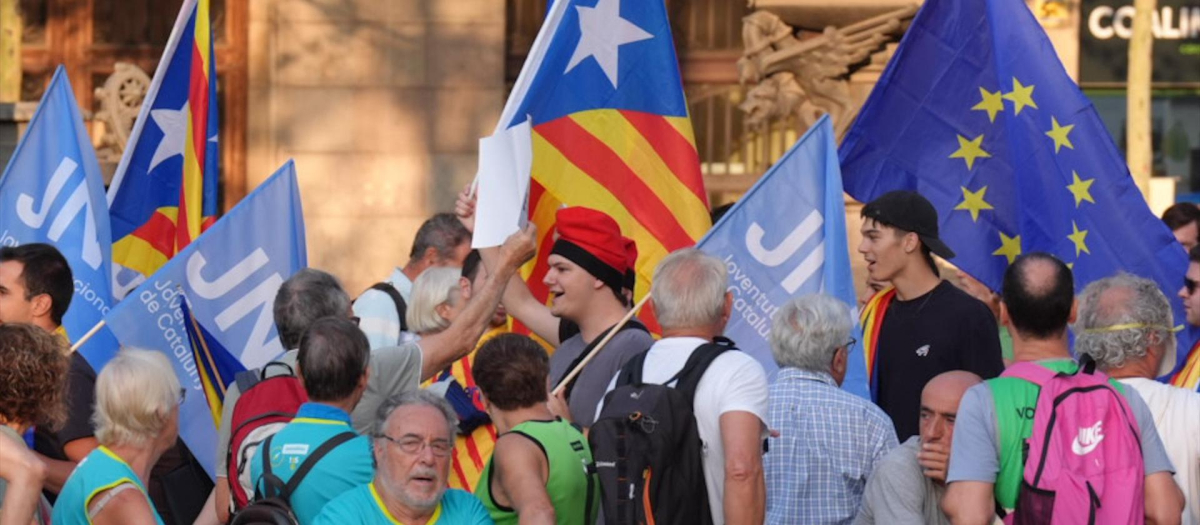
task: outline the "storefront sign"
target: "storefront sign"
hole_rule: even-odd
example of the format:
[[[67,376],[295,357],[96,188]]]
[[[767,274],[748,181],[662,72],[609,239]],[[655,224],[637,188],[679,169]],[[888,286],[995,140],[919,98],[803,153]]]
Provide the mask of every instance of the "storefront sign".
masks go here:
[[[1123,3],[1130,0],[1083,0],[1080,21],[1080,83],[1124,84],[1127,76],[1128,44],[1131,37],[1135,10],[1133,5]],[[1157,9],[1153,12],[1152,31],[1154,36],[1153,53],[1153,81],[1160,86],[1175,86],[1194,85],[1200,87],[1200,0],[1159,0]]]

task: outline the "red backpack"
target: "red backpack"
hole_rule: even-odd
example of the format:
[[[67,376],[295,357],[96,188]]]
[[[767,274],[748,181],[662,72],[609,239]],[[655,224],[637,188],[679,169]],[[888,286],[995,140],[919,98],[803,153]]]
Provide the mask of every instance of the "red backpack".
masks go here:
[[[271,362],[260,369],[241,372],[235,378],[241,393],[234,407],[232,418],[226,477],[230,485],[231,499],[235,512],[245,507],[254,493],[253,481],[250,477],[250,462],[260,444],[281,429],[292,420],[302,404],[309,400],[301,383],[290,366],[280,362]],[[282,366],[289,372],[285,375],[266,376],[267,370],[272,366]]]

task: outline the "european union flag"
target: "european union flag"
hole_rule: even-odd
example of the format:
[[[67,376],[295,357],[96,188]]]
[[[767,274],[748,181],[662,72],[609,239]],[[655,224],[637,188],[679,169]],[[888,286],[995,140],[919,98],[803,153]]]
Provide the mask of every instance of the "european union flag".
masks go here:
[[[190,344],[187,325],[192,315],[208,332],[209,338],[249,368],[259,367],[284,352],[275,327],[272,307],[275,295],[286,278],[307,265],[305,233],[298,183],[292,160],[285,165],[118,304],[104,320],[122,344],[160,351],[169,356],[182,385],[194,393],[186,397],[180,411],[180,434],[192,451],[216,450],[216,426],[207,394],[214,378],[204,378],[206,362],[196,363],[197,349]],[[211,477],[215,458],[210,454],[196,455]],[[185,296],[190,300],[186,312],[182,303]]]
[[[1177,322],[1182,322],[1181,305],[1175,297],[1187,268],[1187,257],[1165,225],[1152,214],[1128,172],[1126,164],[1089,100],[1068,76],[1041,27],[1022,0],[926,0],[839,150],[847,192],[864,203],[892,189],[918,190],[938,208],[942,238],[958,253],[952,262],[997,291],[1006,268],[1019,254],[1040,251],[1050,252],[1072,266],[1078,291],[1092,281],[1124,271],[1155,280],[1173,304]],[[1181,337],[1181,358],[1186,357],[1187,337]]]
[[[734,299],[734,312],[724,332],[744,351],[753,356],[769,371],[777,370],[768,341],[773,314],[794,296],[818,293],[830,294],[846,303],[848,313],[857,304],[849,257],[841,176],[837,161],[834,131],[828,116],[824,116],[774,165],[698,244],[698,248],[723,260],[729,273],[729,287]],[[851,347],[843,388],[868,399],[865,363],[860,346]]]
[[[69,340],[77,341],[107,314],[113,303],[109,284],[111,277],[110,256],[111,238],[102,175],[65,69],[59,66],[12,158],[0,179],[0,245],[9,246],[31,243],[46,243],[54,245],[68,261],[74,280],[75,294],[62,322]],[[98,371],[116,351],[116,342],[107,332],[101,331],[78,350]]]

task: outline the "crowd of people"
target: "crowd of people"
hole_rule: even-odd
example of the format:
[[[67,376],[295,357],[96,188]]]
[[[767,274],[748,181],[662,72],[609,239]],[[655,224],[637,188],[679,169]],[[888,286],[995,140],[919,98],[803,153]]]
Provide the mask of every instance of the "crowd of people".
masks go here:
[[[768,341],[778,371],[771,372],[723,336],[732,308],[726,263],[692,247],[669,253],[656,266],[649,291],[659,334],[633,316],[637,246],[610,216],[579,206],[559,210],[545,276],[549,305],[535,298],[518,271],[534,255],[536,233],[526,227],[495,248],[470,250],[475,205],[464,191],[454,212],[435,215],[419,228],[407,263],[353,300],[334,275],[309,267],[285,280],[273,302],[274,323],[286,352],[262,369],[243,372],[225,391],[215,450],[188,450],[179,438],[179,408],[186,394],[164,353],[124,347],[98,372],[68,346],[61,322],[74,294],[70,267],[54,247],[37,243],[0,250],[0,524],[279,523],[632,523],[827,524],[842,523],[1111,523],[1200,524],[1200,394],[1159,383],[1178,361],[1170,303],[1153,281],[1123,273],[1089,283],[1077,297],[1071,268],[1050,254],[1028,252],[1010,263],[998,294],[970,279],[945,280],[934,256],[952,260],[955,251],[939,239],[937,211],[914,192],[891,192],[864,206],[860,246],[874,294],[861,305],[861,342],[848,304],[822,294],[795,297],[776,312]],[[1190,252],[1188,277],[1179,290],[1189,324],[1199,325],[1200,209],[1183,204],[1163,217]],[[854,345],[863,345],[871,396],[865,399],[842,389]],[[215,484],[198,467],[197,455],[213,455]]]

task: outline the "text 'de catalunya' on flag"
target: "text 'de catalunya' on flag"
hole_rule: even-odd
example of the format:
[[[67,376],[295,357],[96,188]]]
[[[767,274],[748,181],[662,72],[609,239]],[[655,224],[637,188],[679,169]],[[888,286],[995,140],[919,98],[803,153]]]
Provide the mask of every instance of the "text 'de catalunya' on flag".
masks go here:
[[[55,246],[68,261],[73,276],[75,293],[61,324],[70,340],[78,340],[107,314],[113,303],[110,291],[110,230],[102,178],[97,160],[64,68],[59,66],[12,158],[0,179],[0,245],[7,246],[34,243],[47,243]],[[80,350],[94,368],[101,368],[116,350],[115,342],[106,333],[90,339]]]
[[[951,262],[997,291],[1006,268],[1019,254],[1042,251],[1054,254],[1073,268],[1077,292],[1092,281],[1123,271],[1153,279],[1172,302],[1177,321],[1182,323],[1182,307],[1176,296],[1187,267],[1187,256],[1162,222],[1151,212],[1130,176],[1126,164],[1094,108],[1065,71],[1045,33],[1022,0],[926,0],[839,149],[846,191],[858,200],[867,202],[890,190],[903,189],[919,191],[937,207],[942,239],[958,254]],[[1181,333],[1181,350],[1187,350],[1191,338]]]
[[[849,257],[841,176],[838,164],[833,129],[828,116],[824,116],[793,146],[717,224],[697,247],[721,259],[729,272],[729,287],[733,300],[733,313],[724,333],[771,372],[777,368],[770,350],[769,339],[773,315],[793,297],[823,292],[844,302],[849,317],[857,304]],[[856,346],[851,348],[844,388],[863,397],[868,397],[864,360],[861,349]]]
[[[175,24],[109,189],[108,196],[113,232],[114,296],[122,298],[214,222],[217,214],[217,187],[219,164],[217,89],[214,47],[209,17],[209,0],[184,0]]]
[[[215,451],[215,423],[206,395],[214,387],[192,350],[181,302],[186,295],[193,317],[215,341],[248,368],[259,367],[283,352],[274,323],[272,306],[278,288],[290,276],[307,265],[306,245],[300,196],[293,161],[289,161],[233,209],[120,302],[105,320],[122,344],[164,352],[171,359],[182,384],[191,391],[180,411],[180,433],[192,451]],[[196,454],[207,471],[213,475],[213,455]]]
[[[602,211],[616,219],[624,235],[634,240],[638,248],[636,297],[646,294],[654,266],[670,251],[694,244],[710,228],[707,201],[665,5],[662,1],[624,0],[559,0],[553,4],[511,94],[501,118],[497,132],[532,121],[532,157],[529,217],[539,228],[539,255],[529,284],[535,295],[545,298],[545,287],[540,283],[552,238],[555,211],[562,205],[583,206]]]

